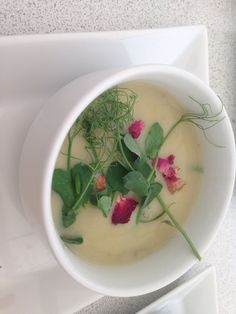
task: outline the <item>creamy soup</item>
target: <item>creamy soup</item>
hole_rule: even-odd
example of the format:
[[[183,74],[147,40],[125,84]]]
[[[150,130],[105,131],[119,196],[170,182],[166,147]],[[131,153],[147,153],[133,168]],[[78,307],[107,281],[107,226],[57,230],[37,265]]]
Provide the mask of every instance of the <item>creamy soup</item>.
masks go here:
[[[135,210],[133,213],[129,223],[115,225],[111,223],[112,209],[108,217],[104,217],[101,211],[96,207],[89,203],[81,209],[74,223],[67,228],[64,228],[61,221],[62,201],[59,195],[52,191],[52,208],[54,221],[59,233],[69,237],[75,237],[79,235],[83,237],[84,241],[82,245],[68,244],[69,248],[80,257],[94,263],[111,264],[117,264],[131,262],[150,254],[159,249],[175,235],[175,229],[166,224],[161,222],[166,219],[166,214],[160,219],[147,223],[135,223]],[[201,171],[195,171],[201,169],[201,148],[199,145],[195,128],[189,123],[180,123],[173,133],[169,136],[165,143],[161,148],[159,156],[163,158],[171,154],[175,154],[175,165],[180,168],[178,174],[185,183],[182,189],[172,194],[167,188],[164,178],[160,175],[159,179],[163,184],[163,188],[161,192],[162,197],[179,223],[183,223],[190,212],[200,187],[201,175]],[[153,123],[158,121],[161,125],[165,134],[184,112],[180,103],[172,96],[168,93],[152,85],[141,82],[131,82],[124,85],[134,91],[138,96],[137,100],[134,107],[134,118],[137,120],[144,120],[145,126],[137,141],[143,146],[149,129]],[[72,156],[76,156],[85,161],[89,159],[88,153],[85,149],[85,140],[81,137],[77,137],[73,146]],[[151,202],[146,211],[152,215],[161,212],[160,205],[156,199]],[[66,168],[66,157],[62,153],[58,157],[55,168]],[[64,153],[67,149],[68,143],[66,139],[61,150]],[[72,166],[79,161],[75,159],[71,159]]]

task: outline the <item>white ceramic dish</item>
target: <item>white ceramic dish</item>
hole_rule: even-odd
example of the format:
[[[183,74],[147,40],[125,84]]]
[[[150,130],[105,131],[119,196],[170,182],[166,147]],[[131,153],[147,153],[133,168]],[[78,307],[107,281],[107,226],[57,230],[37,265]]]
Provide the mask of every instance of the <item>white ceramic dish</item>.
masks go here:
[[[142,310],[136,314],[203,314],[218,314],[217,290],[216,283],[216,279],[215,270],[213,267],[209,267],[192,278],[188,281],[182,284],[165,295]]]
[[[209,103],[213,113],[219,112],[222,105],[220,100],[208,86],[195,76],[185,71],[173,67],[162,65],[147,65],[94,72],[80,77],[58,91],[44,106],[33,123],[26,138],[23,148],[20,166],[20,191],[23,204],[29,215],[36,224],[40,222],[46,234],[50,245],[58,261],[67,272],[77,281],[99,293],[116,296],[134,296],[154,291],[172,282],[188,270],[197,261],[180,235],[177,236],[157,252],[135,263],[113,267],[90,264],[72,253],[60,240],[53,222],[51,206],[51,181],[55,163],[62,144],[71,126],[83,110],[97,97],[103,92],[111,87],[127,81],[139,80],[162,87],[175,96],[183,105],[188,112],[200,112],[198,104],[192,100],[190,96],[202,103]],[[196,201],[184,226],[201,254],[203,254],[216,233],[219,225],[222,221],[233,191],[235,171],[235,157],[234,136],[227,113],[223,110],[224,119],[220,124],[207,131],[212,141],[226,146],[220,149],[206,141],[203,135],[199,130],[199,139],[202,150],[204,171],[202,187]],[[153,269],[161,269],[161,272],[154,272]]]
[[[202,26],[192,26],[175,28],[116,32],[38,35],[5,37],[0,37],[0,66],[5,76],[0,76],[0,138],[2,153],[0,157],[0,202],[1,208],[0,231],[0,262],[2,267],[0,273],[0,312],[6,314],[22,314],[34,312],[36,314],[66,313],[70,314],[84,307],[102,296],[78,284],[58,266],[50,251],[45,245],[37,231],[29,222],[24,215],[19,200],[16,175],[18,167],[21,148],[29,126],[46,99],[63,85],[80,75],[104,68],[134,64],[134,65],[150,63],[169,64],[185,69],[196,75],[208,85],[208,53],[206,28]],[[227,256],[231,250],[230,242],[219,241],[212,245],[204,262],[209,263],[214,263],[221,275],[218,279],[222,284],[229,279],[224,271],[225,264],[221,256]],[[228,234],[232,228],[231,215],[220,234]],[[128,62],[124,63],[123,52],[129,56]],[[185,279],[194,273],[194,268],[184,276]],[[66,57],[66,65],[61,67],[62,62]],[[115,54],[116,58],[110,58]]]

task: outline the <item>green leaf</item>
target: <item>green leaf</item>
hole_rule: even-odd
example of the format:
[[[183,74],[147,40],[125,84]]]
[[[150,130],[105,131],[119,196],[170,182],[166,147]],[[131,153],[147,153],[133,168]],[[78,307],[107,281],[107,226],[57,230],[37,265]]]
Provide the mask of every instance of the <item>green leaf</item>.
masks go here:
[[[95,193],[91,194],[89,200],[92,205],[97,206],[97,194],[93,194]]]
[[[80,201],[78,205],[77,203],[76,209],[80,208],[80,207],[85,205],[88,201],[92,193],[93,187],[92,182],[89,181],[91,181],[93,176],[93,172],[89,166],[85,164],[81,163],[79,163],[73,167],[71,171],[72,175],[72,178],[76,187],[76,180],[78,180],[77,176],[78,178],[79,176],[80,184],[80,192],[75,203],[80,199]]]
[[[142,174],[143,173],[141,173],[137,171],[130,171],[124,178],[124,184],[127,190],[132,191],[140,195],[140,196],[144,196],[147,195],[149,186],[146,180]]]
[[[97,192],[98,198],[99,198],[103,196],[112,196],[114,192],[114,190],[110,187],[109,186],[104,189],[104,190]]]
[[[126,158],[131,165],[132,166],[135,160],[134,152],[133,154],[127,147],[124,142],[124,138],[121,138],[121,144],[123,152]],[[121,153],[121,155],[123,155],[120,148],[120,146],[118,146],[118,149]]]
[[[161,191],[163,186],[162,185],[162,184],[156,182],[156,183],[151,184],[149,189],[148,192],[148,193],[143,202],[141,206],[142,209],[148,206],[153,200],[153,199],[157,197]]]
[[[61,238],[63,241],[64,242],[70,244],[82,244],[83,242],[83,238],[79,236],[80,237],[69,238],[71,237],[61,236]]]
[[[76,214],[74,210],[70,209],[68,209],[64,206],[62,209],[62,222],[64,227],[66,228],[73,224],[75,222],[76,218]]]
[[[69,208],[70,207],[74,204],[75,200],[74,190],[73,186],[70,172],[67,171],[62,169],[55,169],[54,172],[52,180],[52,190],[59,194],[62,199],[65,206]]]
[[[132,136],[131,134],[127,133],[124,137],[124,139],[123,139],[126,146],[130,151],[134,153],[138,156],[140,157],[142,154],[141,148],[140,147],[137,142]]]
[[[134,163],[134,166],[135,170],[139,171],[143,176],[147,179],[152,171],[151,165],[150,165],[142,158],[137,158]]]
[[[106,176],[106,181],[108,184],[113,190],[121,192],[124,195],[128,193],[128,191],[124,186],[123,178],[128,172],[129,171],[118,162],[114,162],[112,163],[111,163],[107,171]]]
[[[143,209],[147,207],[153,200],[155,198],[158,196],[162,189],[162,184],[158,183],[152,183],[149,188],[148,192],[141,205],[138,209],[136,217],[136,223],[138,223],[140,219],[141,214]]]
[[[72,179],[75,180],[75,177],[78,176],[79,176],[81,185],[81,190],[85,189],[84,188],[84,187],[89,180],[88,177],[92,177],[91,176],[93,172],[89,166],[83,163],[78,163],[71,169]]]
[[[157,155],[160,148],[163,142],[163,130],[159,123],[157,122],[156,121],[151,127],[147,135],[145,142],[145,149],[146,153],[149,158],[154,159]]]
[[[98,206],[98,201],[101,197],[106,196],[111,198],[111,200],[114,196],[114,190],[108,186],[108,187],[101,191],[99,191],[96,193],[94,193],[90,195],[90,199],[89,200],[92,205],[97,206]]]
[[[79,175],[75,176],[75,189],[77,194],[80,194],[81,188],[81,184]]]
[[[112,198],[108,196],[102,196],[98,201],[97,205],[102,211],[104,216],[107,217],[108,214],[111,208],[112,204]]]

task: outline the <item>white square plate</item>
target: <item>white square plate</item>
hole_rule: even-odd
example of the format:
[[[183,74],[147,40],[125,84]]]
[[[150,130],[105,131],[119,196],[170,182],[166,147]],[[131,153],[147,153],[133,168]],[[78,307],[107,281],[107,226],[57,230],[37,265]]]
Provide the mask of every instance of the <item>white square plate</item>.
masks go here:
[[[202,272],[191,279],[171,291],[144,309],[136,314],[217,314],[218,312],[216,285],[215,269],[213,267],[209,267]]]
[[[49,249],[45,246],[40,237],[28,222],[21,207],[18,190],[18,173],[19,159],[23,142],[30,124],[46,99],[62,86],[77,77],[86,73],[107,68],[144,64],[170,64],[190,71],[208,83],[208,67],[207,34],[204,26],[194,26],[175,28],[138,31],[62,34],[34,35],[0,38],[0,144],[1,148],[0,161],[0,253],[0,312],[4,314],[23,314],[27,313],[42,314],[60,314],[71,313],[93,302],[102,296],[74,282],[57,264]]]

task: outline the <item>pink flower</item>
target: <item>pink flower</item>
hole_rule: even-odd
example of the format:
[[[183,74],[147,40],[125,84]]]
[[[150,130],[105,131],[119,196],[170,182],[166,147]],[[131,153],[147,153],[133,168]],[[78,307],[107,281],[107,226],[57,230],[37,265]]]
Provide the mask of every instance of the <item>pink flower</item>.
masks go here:
[[[177,191],[181,190],[185,184],[185,183],[182,179],[177,176],[179,169],[178,167],[173,167],[174,159],[175,161],[175,156],[172,154],[165,158],[159,158],[158,161],[157,168],[158,170],[162,175],[167,185],[167,187],[170,193],[174,193]],[[152,164],[153,166],[153,162],[152,160]]]
[[[129,197],[123,197],[120,195],[117,200],[115,205],[114,208],[112,216],[112,223],[116,225],[117,224],[124,224],[129,222],[130,218],[138,203],[138,202],[133,199]]]
[[[170,178],[172,179],[167,178],[165,179],[167,186],[168,189],[171,194],[173,194],[177,191],[181,190],[186,183],[181,179],[180,178],[175,176],[176,177]]]
[[[170,165],[171,163],[171,166],[174,162],[175,158],[176,157],[172,154],[167,157],[167,158],[169,162]]]
[[[140,135],[144,127],[144,122],[142,120],[138,120],[134,122],[129,126],[128,130],[131,135],[132,135],[134,139],[137,139]]]
[[[174,168],[172,168],[170,163],[168,157],[166,158],[160,158],[158,159],[157,168],[159,172],[163,174],[163,176],[168,177],[173,175],[172,170]]]

